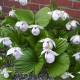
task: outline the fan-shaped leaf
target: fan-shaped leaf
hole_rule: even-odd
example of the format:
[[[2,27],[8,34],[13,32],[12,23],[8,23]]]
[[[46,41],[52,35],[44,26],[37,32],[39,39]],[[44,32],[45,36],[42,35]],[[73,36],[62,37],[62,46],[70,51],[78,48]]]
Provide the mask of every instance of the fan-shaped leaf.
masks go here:
[[[69,62],[69,58],[67,54],[68,53],[64,53],[64,54],[59,55],[61,56],[56,57],[56,59],[54,63],[50,64],[49,64],[48,68],[48,72],[51,77],[54,77],[59,76],[65,72],[67,69],[68,71],[70,60]]]
[[[20,71],[22,73],[26,74],[32,71],[36,72],[35,73],[35,74],[39,73],[39,72],[41,69],[43,65],[43,63],[44,63],[42,58],[40,57],[38,57],[33,53],[34,52],[29,49],[27,49],[23,51],[24,55],[18,60],[15,61],[15,65],[16,69]]]

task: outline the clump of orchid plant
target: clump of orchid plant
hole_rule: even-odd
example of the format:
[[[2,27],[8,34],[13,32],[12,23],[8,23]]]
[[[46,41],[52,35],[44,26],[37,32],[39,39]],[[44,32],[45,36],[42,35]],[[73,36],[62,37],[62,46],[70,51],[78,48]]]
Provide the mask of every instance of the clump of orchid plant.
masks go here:
[[[61,9],[58,8],[60,7],[53,3],[51,3],[51,7],[45,7],[41,9],[36,13],[35,14],[30,10],[15,8],[10,11],[8,16],[2,21],[0,31],[0,51],[2,51],[2,53],[0,55],[0,63],[1,67],[4,62],[4,58],[6,61],[9,57],[12,62],[13,62],[13,66],[6,67],[0,70],[0,79],[5,80],[11,80],[11,78],[15,70],[19,71],[23,74],[27,74],[33,71],[35,74],[36,75],[40,73],[41,69],[43,69],[43,67],[45,67],[49,76],[55,78],[55,77],[59,80],[64,80],[62,79],[69,80],[79,80],[80,78],[80,21],[70,19],[69,14],[65,11]],[[29,2],[26,0],[14,0],[17,1],[22,5],[25,5]],[[0,6],[0,11],[2,11],[2,9]],[[5,63],[6,64],[7,61]],[[4,56],[6,57],[3,57]]]

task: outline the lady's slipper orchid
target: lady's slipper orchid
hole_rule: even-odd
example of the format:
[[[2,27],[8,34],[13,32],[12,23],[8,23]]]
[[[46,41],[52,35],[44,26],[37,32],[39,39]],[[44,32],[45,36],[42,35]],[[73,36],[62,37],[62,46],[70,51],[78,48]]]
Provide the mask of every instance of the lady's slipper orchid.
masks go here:
[[[65,73],[61,75],[62,80],[63,79],[66,79],[70,77],[72,78],[76,77],[74,76],[70,73],[69,72],[65,72]]]
[[[19,3],[24,6],[27,5],[28,1],[29,0],[19,0]]]
[[[0,13],[2,10],[2,6],[0,6]]]
[[[9,16],[14,17],[15,17],[15,12],[14,11],[16,10],[12,10],[9,12]]]
[[[13,72],[11,71],[10,71],[5,68],[1,71],[1,75],[2,73],[4,76],[4,78],[9,78],[9,73]]]
[[[15,26],[18,27],[24,32],[28,29],[28,24],[24,21],[21,21],[17,22]]]
[[[54,62],[55,60],[55,56],[56,56],[60,55],[55,52],[49,49],[46,49],[42,51],[41,54],[41,55],[45,53],[45,58],[47,62],[48,64],[49,62],[49,64]]]
[[[50,38],[46,38],[41,40],[38,42],[43,42],[43,49],[49,49],[47,48],[52,49],[54,44],[54,48],[56,46],[54,41]]]
[[[73,21],[67,23],[66,26],[66,28],[67,30],[74,29],[78,26],[76,25],[80,23],[79,22],[75,20],[71,20]]]
[[[67,20],[65,19],[69,18],[69,14],[64,11],[61,11],[61,16],[62,20]]]
[[[61,14],[60,10],[54,10],[56,11],[48,12],[48,14],[52,15],[52,19],[56,21],[60,18],[60,12]]]
[[[75,57],[76,61],[80,61],[80,52],[78,52],[74,54],[73,57]]]
[[[71,41],[75,44],[80,44],[80,35],[76,35],[74,36],[69,40]]]
[[[7,52],[7,56],[8,55],[12,54],[16,59],[18,59],[22,56],[20,55],[24,55],[23,54],[20,48],[18,47],[14,47],[10,48]]]
[[[12,43],[10,39],[11,38],[6,37],[4,38],[0,38],[0,44],[2,41],[3,45],[10,47],[11,47]]]
[[[38,25],[30,25],[29,28],[32,28],[32,33],[34,36],[38,36],[40,33],[40,29],[44,29],[42,26]]]

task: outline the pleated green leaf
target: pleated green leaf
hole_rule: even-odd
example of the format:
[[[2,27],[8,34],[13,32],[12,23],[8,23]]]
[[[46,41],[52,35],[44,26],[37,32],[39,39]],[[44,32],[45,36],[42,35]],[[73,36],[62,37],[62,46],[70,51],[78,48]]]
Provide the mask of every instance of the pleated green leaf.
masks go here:
[[[14,64],[15,64],[15,68],[19,71],[24,74],[28,74],[29,72],[34,71],[36,75],[37,74],[38,74],[42,67],[44,63],[43,59],[42,58],[35,55],[32,50],[28,49],[24,50],[23,51],[24,55],[18,60],[16,60]]]
[[[56,44],[56,48],[53,50],[56,52],[59,54],[60,54],[67,50],[68,46],[68,45],[67,41],[66,41],[62,39],[56,39],[55,42]]]
[[[59,76],[65,72],[67,69],[68,71],[70,60],[69,62],[69,58],[67,54],[68,53],[63,53],[65,54],[62,54],[57,57],[56,58],[55,62],[51,64],[48,65],[48,72],[51,77],[54,77]]]

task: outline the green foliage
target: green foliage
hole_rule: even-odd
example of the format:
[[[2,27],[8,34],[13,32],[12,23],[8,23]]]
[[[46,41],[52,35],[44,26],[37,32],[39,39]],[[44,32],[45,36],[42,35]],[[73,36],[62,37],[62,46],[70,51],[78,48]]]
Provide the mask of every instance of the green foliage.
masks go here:
[[[29,24],[32,24],[34,21],[34,15],[32,11],[30,10],[20,9],[16,9],[15,11],[16,17],[18,20],[25,21]]]
[[[22,46],[26,46],[27,45],[27,41],[26,40],[28,39],[25,37],[26,36],[22,34],[21,30],[18,30],[18,31],[14,29],[14,26],[13,28],[13,29],[12,29],[8,27],[4,28],[2,28],[1,32],[1,36],[5,36],[10,37],[13,42],[14,40],[14,45],[17,46],[17,45]],[[25,43],[26,42],[26,45]]]
[[[66,41],[62,39],[57,39],[55,40],[56,46],[57,47],[53,50],[55,51],[59,54],[60,54],[67,50],[68,46],[68,45],[67,41]]]
[[[51,1],[50,6],[52,10],[56,10],[56,9],[58,6],[56,3],[52,2]]]
[[[55,77],[60,75],[66,71],[67,69],[68,71],[70,60],[69,62],[69,58],[67,54],[68,53],[64,53],[60,55],[61,56],[56,57],[56,59],[54,63],[48,65],[48,72],[51,77]]]
[[[6,18],[2,21],[1,25],[2,23],[2,26],[7,26],[7,24],[12,25],[10,26],[15,26],[15,25],[18,20],[15,18],[9,17],[11,16],[6,16]]]
[[[35,14],[35,23],[44,27],[46,27],[49,23],[51,19],[51,16],[46,13],[50,12],[50,8],[46,7],[45,7],[41,9]]]
[[[14,64],[15,64],[15,68],[19,71],[24,74],[26,74],[32,71],[34,71],[36,75],[37,74],[40,72],[40,71],[44,63],[44,61],[42,57],[38,56],[36,56],[32,50],[28,49],[24,49],[23,51],[24,55],[18,60],[16,60]]]
[[[0,54],[0,66],[1,66],[7,62],[7,60],[6,56]]]
[[[20,59],[16,60],[14,56],[12,55],[9,56],[11,60],[13,63],[13,68],[14,66],[16,71],[17,70],[24,74],[27,74],[33,71],[35,74],[36,76],[43,68],[44,66],[47,70],[50,76],[55,78],[56,77],[60,80],[62,80],[63,79],[59,76],[62,74],[67,71],[68,72],[69,72],[76,76],[74,79],[69,78],[65,80],[79,80],[80,78],[78,74],[76,73],[80,71],[80,61],[76,61],[74,57],[72,57],[76,52],[80,52],[80,44],[78,45],[73,44],[70,40],[71,37],[77,34],[80,34],[80,25],[79,25],[74,29],[72,29],[68,31],[66,28],[66,24],[71,20],[67,18],[66,20],[63,20],[60,18],[56,21],[52,19],[52,15],[50,15],[47,13],[59,7],[56,4],[51,2],[50,5],[51,5],[50,9],[49,7],[45,7],[41,9],[35,14],[33,14],[33,12],[31,10],[21,9],[18,8],[13,11],[15,11],[15,15],[16,17],[14,18],[10,16],[6,16],[6,18],[2,21],[1,25],[4,27],[0,27],[0,36],[1,38],[5,37],[9,37],[12,42],[12,47],[16,47],[16,46],[21,48],[23,54]],[[52,47],[54,48],[50,50],[57,52],[55,53],[59,54],[59,56],[55,56],[55,60],[54,62],[50,64],[45,61],[45,56],[44,58],[45,52],[44,55],[41,55],[41,53],[44,49],[43,48],[43,43],[38,42],[42,39],[46,39],[44,38],[50,38],[55,41],[56,47]],[[45,28],[43,29],[40,28],[40,34],[36,36],[33,35],[32,30],[34,28],[29,29],[29,27],[24,33],[21,29],[22,26],[18,26],[21,27],[17,29],[15,26],[15,24],[19,21],[24,21],[29,25],[39,25]],[[5,56],[1,53],[0,58],[0,66],[2,66],[7,63],[6,62],[7,60]],[[12,72],[10,75],[11,76],[7,79],[4,78],[3,75],[0,74],[0,79],[3,80],[11,80],[12,76],[14,72],[14,70],[15,69],[11,68]],[[3,46],[3,42],[1,43],[0,44],[0,50],[5,49],[5,53],[7,53],[7,51],[9,48],[9,47],[7,48],[4,44]],[[25,26],[22,27],[25,28]],[[65,40],[66,39],[68,40]],[[2,59],[4,60],[1,60]]]

